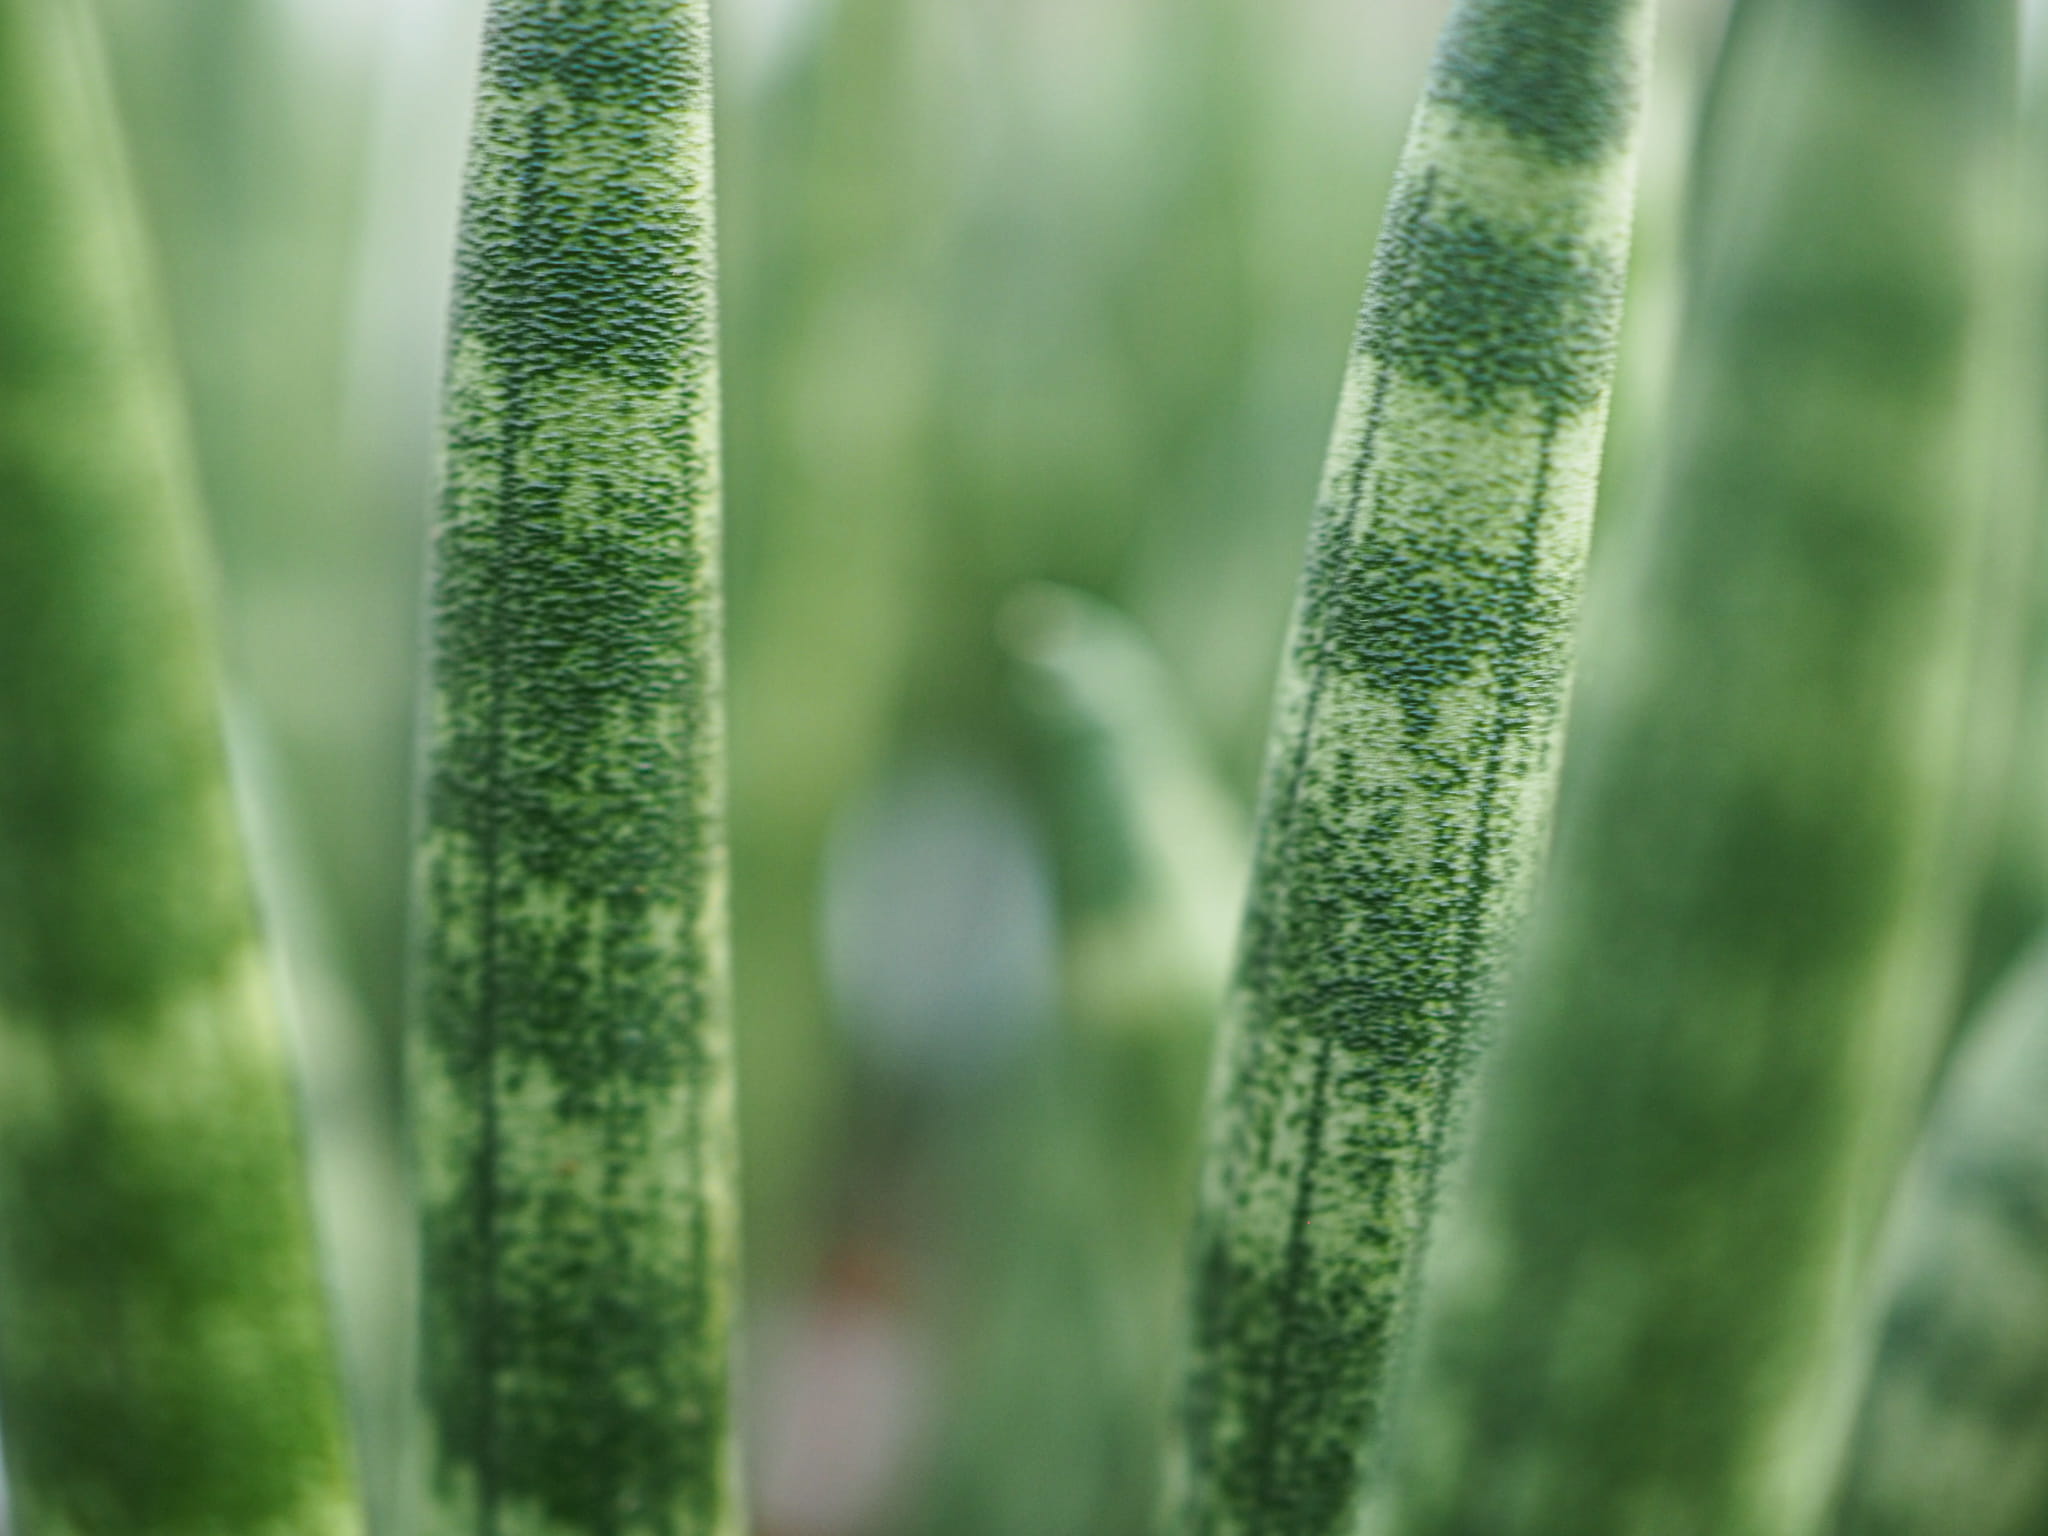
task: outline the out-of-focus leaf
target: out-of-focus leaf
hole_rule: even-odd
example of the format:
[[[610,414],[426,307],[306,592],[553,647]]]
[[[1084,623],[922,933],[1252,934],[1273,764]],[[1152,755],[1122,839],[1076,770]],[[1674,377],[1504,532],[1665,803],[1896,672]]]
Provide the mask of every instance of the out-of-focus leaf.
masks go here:
[[[78,0],[8,0],[0,6],[0,609],[0,1106],[0,1381],[13,1512],[26,1533],[149,1531],[168,1536],[351,1536],[360,1529],[268,966],[256,925],[226,768],[198,508],[172,369],[141,269],[142,246],[89,14]]]
[[[1075,590],[1040,584],[1015,595],[1002,614],[1060,874],[1066,976],[1064,1028],[1041,1040],[996,1112],[979,1115],[961,1141],[960,1228],[969,1250],[959,1266],[919,1530],[1020,1536],[1052,1529],[1143,1536],[1155,1519],[1158,1427],[1165,1407],[1194,1178],[1202,1079],[1241,900],[1247,854],[1244,815],[1206,761],[1156,653],[1122,613]]]
[[[1750,25],[1738,24],[1714,105],[1666,455],[1632,585],[1592,634],[1551,878],[1482,1104],[1476,1147],[1429,1266],[1412,1388],[1398,1405],[1395,1463],[1373,1531],[1433,1536],[1482,1528],[1592,1536],[1655,1531],[1797,1536],[1820,1518],[1848,1409],[1841,1360],[1870,1238],[1939,1040],[1969,866],[1970,725],[1982,637],[2008,628],[1982,577],[1996,528],[1973,463],[1972,340],[1989,316],[1983,242],[2007,162],[2011,8],[1997,0],[1764,0]]]
[[[2048,1524],[2048,1115],[2048,950],[2037,944],[1995,990],[1947,1074],[1894,1215],[1879,1298],[1875,1355],[1842,1485],[1836,1529],[1842,1536],[2030,1536]]]

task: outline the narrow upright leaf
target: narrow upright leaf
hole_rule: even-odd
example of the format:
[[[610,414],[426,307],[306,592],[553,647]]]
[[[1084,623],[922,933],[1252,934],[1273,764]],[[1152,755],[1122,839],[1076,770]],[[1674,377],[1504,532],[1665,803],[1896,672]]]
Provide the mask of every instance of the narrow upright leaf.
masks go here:
[[[1176,1528],[1190,1536],[1301,1536],[1338,1530],[1355,1498],[1459,1098],[1544,841],[1624,274],[1648,14],[1646,0],[1462,0],[1447,26],[1405,151],[1363,309],[1280,685],[1249,914],[1220,1049],[1194,1253],[1192,1350],[1174,1457]]]
[[[414,1078],[425,1210],[423,1368],[432,1428],[427,1532],[444,1536],[720,1536],[741,1528],[726,1391],[737,1243],[723,830],[709,68],[705,0],[496,0],[490,8],[459,258],[433,615],[435,649],[422,859],[423,982]]]
[[[193,482],[169,367],[139,269],[141,245],[89,22],[75,0],[0,0],[0,1404],[15,1528],[29,1536],[345,1536],[360,1531],[268,968],[256,925],[228,783]]]
[[[1986,196],[2002,192],[2012,71],[2009,0],[1759,0],[1716,91],[1667,453],[1642,563],[1613,626],[1594,630],[1551,876],[1481,1104],[1474,1154],[1433,1253],[1410,1391],[1398,1403],[1383,1531],[1406,1536],[1801,1536],[1816,1529],[1849,1404],[1842,1364],[1870,1235],[1940,1036],[1969,848],[1963,807],[1978,627],[2005,628],[1983,599],[1988,522],[1969,467],[1972,332],[1984,320]]]
[[[1076,590],[1039,583],[1011,597],[1002,614],[1059,884],[1064,979],[1062,1027],[1035,1040],[999,1103],[977,1113],[959,1156],[968,1247],[960,1319],[941,1341],[945,1363],[927,1486],[911,1530],[921,1536],[1034,1536],[1053,1530],[1120,1536],[1151,1530],[1158,1510],[1157,1440],[1178,1341],[1174,1312],[1193,1191],[1202,1085],[1248,854],[1245,810],[1212,773],[1163,663],[1136,625],[1114,608]]]

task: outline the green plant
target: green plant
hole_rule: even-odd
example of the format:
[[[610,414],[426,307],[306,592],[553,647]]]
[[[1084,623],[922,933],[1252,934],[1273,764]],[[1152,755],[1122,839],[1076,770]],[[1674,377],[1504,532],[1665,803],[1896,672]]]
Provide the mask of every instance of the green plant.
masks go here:
[[[41,1536],[142,1529],[167,1535],[344,1536],[359,1530],[267,961],[245,874],[225,759],[193,485],[169,363],[149,307],[105,83],[87,17],[71,0],[13,0],[0,7],[0,654],[0,844],[0,1333],[10,1495],[18,1527]]]
[[[1834,1528],[1845,1536],[1892,1531],[1947,1530],[1974,1536],[2005,1536],[2038,1529],[2048,1504],[2048,1483],[2035,1450],[2043,1439],[2042,1364],[2048,1345],[2037,1300],[2042,1288],[2041,1214],[2048,1158],[2038,1106],[2048,1074],[2048,961],[2037,944],[2000,980],[1944,1083],[1892,1218],[1878,1288],[1873,1356],[1839,1496]]]
[[[1814,1529],[1829,1495],[1848,1395],[1843,1363],[1868,1246],[1938,1043],[1965,881],[1968,723],[1993,510],[1970,492],[1968,357],[1984,304],[1985,199],[2004,163],[2010,8],[2000,3],[1765,2],[1736,32],[1715,105],[1666,462],[1624,607],[1592,638],[1557,849],[1460,1198],[1450,1207],[1427,1288],[1419,1356],[1377,1530],[1411,1536],[1488,1528],[1593,1536],[1650,1529],[1783,1535]]]
[[[1052,835],[1068,913],[1062,977],[1064,1025],[1038,1041],[1001,1109],[953,1138],[967,1254],[976,1267],[942,1333],[948,1413],[919,1503],[919,1530],[1025,1536],[1045,1530],[1145,1530],[1158,1503],[1158,1437],[1164,1418],[1199,1140],[1199,1109],[1245,855],[1245,812],[1211,769],[1159,658],[1125,616],[1076,590],[1039,583],[1013,596],[1000,618],[1031,740],[1027,756]]]
[[[1458,1145],[1464,1079],[1486,1036],[1502,969],[1544,847],[1621,299],[1649,9],[1630,0],[1470,0],[1453,11],[1404,155],[1358,331],[1280,685],[1246,928],[1210,1102],[1211,1136],[1194,1236],[1191,1359],[1175,1444],[1174,1529],[1191,1533],[1336,1531],[1356,1499],[1443,1163]]]
[[[1987,887],[1963,807],[2008,750],[1972,719],[2005,709],[2015,565],[1990,507],[2035,491],[1967,468],[1957,446],[2023,419],[2036,372],[1978,348],[2031,314],[1983,305],[1984,267],[2035,262],[1999,220],[2002,0],[1738,0],[1701,173],[1682,185],[1670,103],[1716,32],[1719,0],[1453,0],[1374,264],[1285,654],[1249,922],[1225,1016],[1186,1319],[1175,1304],[1201,1139],[1196,1088],[1237,892],[1236,811],[1402,62],[1428,9],[1300,0],[733,0],[725,180],[750,1286],[760,1528],[778,1536],[1178,1531],[1988,1536],[2025,1504],[2027,1406],[1976,1341],[2048,1336],[2017,1241],[2025,1055],[2002,1012],[1965,1035],[1886,1269],[1864,1261],[1941,1046],[1962,919],[1988,975],[2048,885],[2022,838]],[[727,1348],[739,1291],[729,1031],[720,498],[704,0],[492,0],[465,198],[431,599],[415,912],[414,1145],[425,1198],[421,1400],[394,1414],[405,1290],[379,1099],[337,1086],[394,1040],[401,903],[377,879],[405,711],[409,474],[395,423],[429,416],[372,364],[398,332],[425,330],[383,267],[433,226],[411,170],[436,0],[387,9],[412,65],[385,81],[360,19],[375,9],[265,0],[0,0],[0,1418],[22,1535],[735,1536],[742,1524]],[[1650,292],[1689,293],[1673,398],[1637,372],[1553,879],[1542,870],[1628,246],[1634,143],[1656,146],[1652,215],[1690,200],[1687,270],[1639,244]],[[153,348],[101,92],[72,67],[85,4],[106,19],[192,403],[197,481],[214,504],[236,678],[233,772],[224,772],[174,391]],[[329,1292],[345,1324],[358,1501],[341,1424],[232,798],[252,831],[262,927],[297,1036]]]
[[[723,813],[708,30],[703,0],[502,0],[491,9],[461,240],[433,595],[434,639],[420,903],[421,991],[413,1086],[425,1227],[423,1369],[431,1422],[428,1531],[729,1532],[741,1523],[726,1390],[737,1256]]]

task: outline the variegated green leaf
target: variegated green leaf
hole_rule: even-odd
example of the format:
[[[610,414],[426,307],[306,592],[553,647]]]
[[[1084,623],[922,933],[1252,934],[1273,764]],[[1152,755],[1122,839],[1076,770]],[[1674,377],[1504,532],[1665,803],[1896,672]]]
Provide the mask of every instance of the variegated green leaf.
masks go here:
[[[1455,1141],[1460,1087],[1476,1054],[1545,837],[1625,267],[1648,8],[1641,0],[1463,0],[1447,26],[1404,153],[1357,335],[1280,685],[1247,926],[1220,1047],[1193,1259],[1192,1346],[1174,1453],[1174,1527],[1188,1536],[1305,1536],[1339,1529],[1358,1490],[1444,1154]]]
[[[258,935],[227,776],[193,482],[170,370],[140,270],[141,245],[89,20],[75,0],[0,0],[0,1301],[0,1407],[15,1528],[29,1536],[345,1536],[360,1531],[268,966]]]
[[[1593,631],[1552,871],[1482,1104],[1474,1154],[1433,1251],[1412,1381],[1399,1403],[1387,1501],[1368,1529],[1408,1536],[1497,1531],[1538,1536],[1802,1536],[1820,1519],[1848,1406],[1843,1365],[1860,1268],[1941,1028],[1969,850],[1963,811],[1977,629],[2006,630],[1981,597],[1988,520],[1965,463],[1972,329],[1984,319],[1985,194],[1998,191],[2011,74],[2006,0],[1765,0],[1738,25],[1714,103],[1666,457],[1642,559],[1614,623]]]
[[[497,0],[490,9],[460,248],[433,611],[435,649],[422,861],[423,980],[413,1073],[425,1210],[424,1374],[432,1424],[426,1532],[442,1536],[725,1536],[741,1528],[726,1386],[735,1279],[736,1215],[723,828],[709,67],[704,0]]]

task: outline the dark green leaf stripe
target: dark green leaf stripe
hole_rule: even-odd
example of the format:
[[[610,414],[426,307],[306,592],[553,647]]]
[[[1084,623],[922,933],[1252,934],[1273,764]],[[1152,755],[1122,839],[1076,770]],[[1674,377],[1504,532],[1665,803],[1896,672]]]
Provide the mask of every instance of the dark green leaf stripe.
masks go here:
[[[1578,0],[1564,5],[1551,0],[1511,0],[1507,3],[1462,6],[1448,23],[1429,88],[1433,98],[1506,127],[1524,144],[1563,164],[1595,162],[1608,155],[1631,132],[1637,101],[1639,64],[1628,15],[1639,7],[1631,0]]]
[[[2030,1536],[2048,1527],[2048,1192],[2048,952],[2038,944],[1982,1009],[1941,1090],[1892,1225],[1870,1377],[1840,1494],[1838,1536]]]
[[[1192,1536],[1306,1536],[1338,1529],[1354,1502],[1458,1098],[1544,838],[1623,279],[1648,7],[1614,0],[1466,0],[1452,16],[1402,161],[1360,323],[1282,674],[1249,914],[1219,1054],[1194,1249],[1192,1347],[1171,1473],[1175,1528]]]
[[[73,0],[0,0],[0,876],[0,1402],[15,1529],[27,1536],[346,1536],[359,1531],[267,965],[258,940],[227,779],[193,485],[169,371],[138,268],[139,241],[89,23]]]
[[[1844,1363],[1862,1262],[1935,1046],[1963,890],[1969,705],[1979,633],[2005,629],[1981,598],[1988,521],[1967,469],[1972,332],[1984,322],[1986,195],[1999,196],[2012,62],[2005,0],[1766,0],[1741,23],[1716,96],[1665,466],[1627,601],[1590,644],[1552,869],[1481,1101],[1475,1148],[1434,1246],[1382,1506],[1364,1527],[1380,1536],[1801,1536],[1818,1528],[1851,1403]]]
[[[706,1536],[740,1529],[726,1388],[737,1240],[723,834],[709,64],[704,0],[498,0],[491,6],[461,239],[433,605],[435,651],[423,850],[423,980],[414,1079],[425,1210],[424,1376],[432,1424],[428,1512],[420,1528],[437,1536]]]

